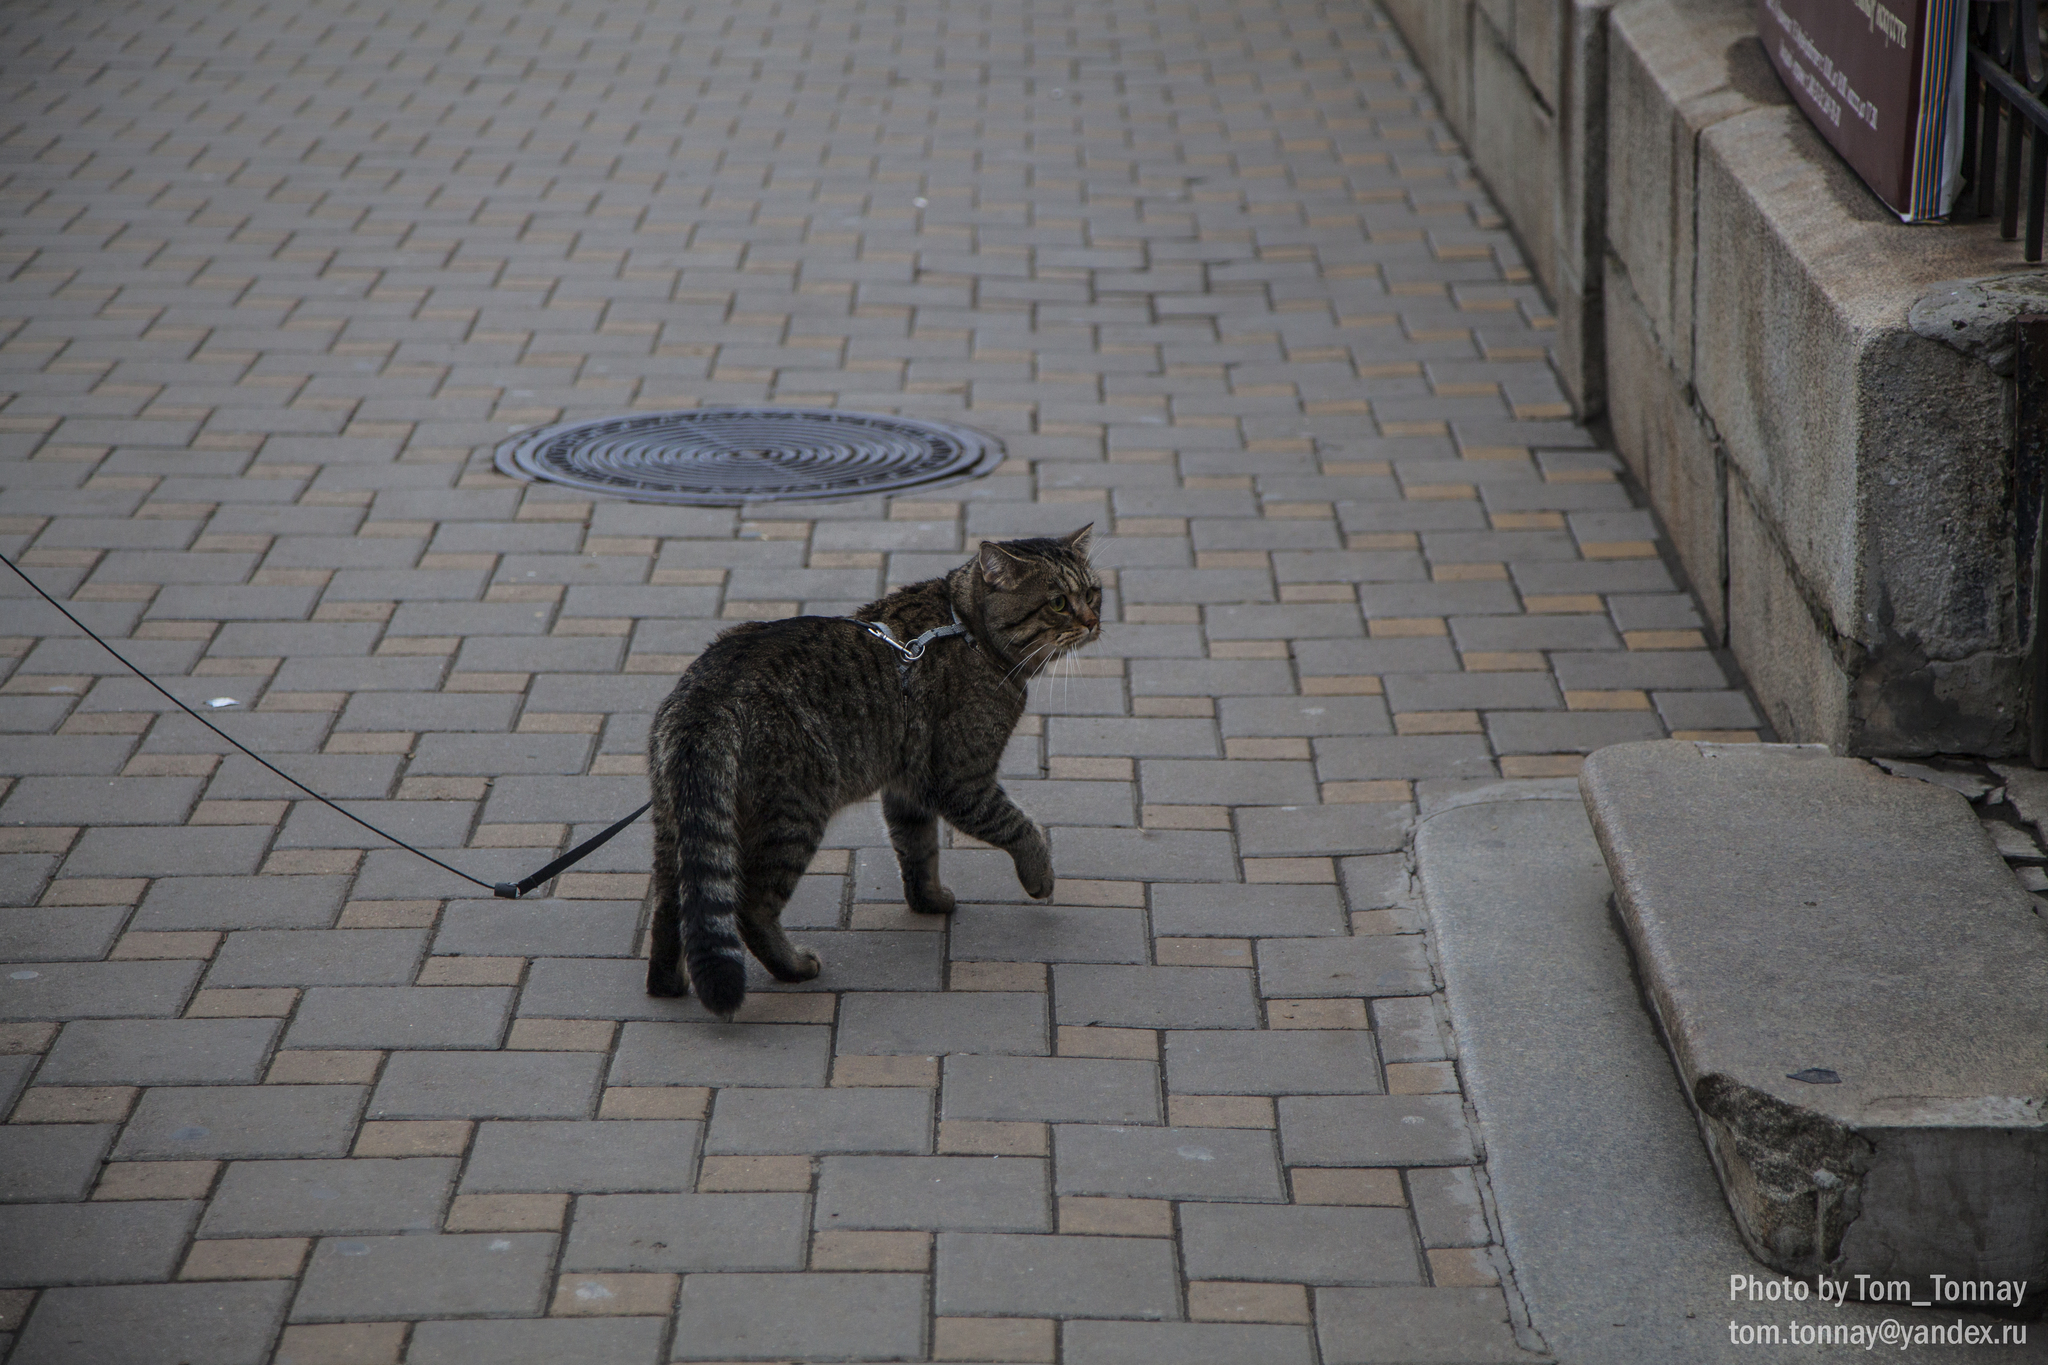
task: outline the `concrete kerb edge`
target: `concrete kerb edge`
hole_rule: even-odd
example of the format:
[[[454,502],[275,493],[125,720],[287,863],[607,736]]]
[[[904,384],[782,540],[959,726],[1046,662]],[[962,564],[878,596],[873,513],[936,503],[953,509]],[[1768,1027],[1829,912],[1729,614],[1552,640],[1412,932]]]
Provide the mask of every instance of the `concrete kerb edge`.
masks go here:
[[[1435,944],[1441,930],[1435,910],[1424,892],[1419,863],[1419,838],[1422,827],[1437,816],[1472,806],[1525,801],[1580,801],[1577,778],[1545,779],[1503,779],[1449,795],[1432,803],[1416,817],[1407,848],[1411,893],[1421,903],[1432,927],[1425,946],[1438,989],[1431,1001],[1452,1058],[1462,1058],[1455,1011],[1451,1003],[1446,971]],[[1463,1106],[1478,1158],[1472,1168],[1490,1240],[1489,1260],[1498,1274],[1516,1343],[1525,1350],[1555,1358],[1554,1350],[1535,1325],[1508,1249],[1505,1227],[1489,1177],[1485,1132],[1461,1066],[1460,1076]]]

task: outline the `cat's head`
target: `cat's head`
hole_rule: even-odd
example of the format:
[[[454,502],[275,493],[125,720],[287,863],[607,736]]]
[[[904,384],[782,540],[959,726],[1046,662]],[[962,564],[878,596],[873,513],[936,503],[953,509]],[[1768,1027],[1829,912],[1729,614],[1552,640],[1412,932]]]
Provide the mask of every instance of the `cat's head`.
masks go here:
[[[982,611],[983,625],[1010,656],[1035,673],[1052,660],[1094,641],[1100,634],[1101,583],[1087,558],[1093,523],[1066,536],[981,543],[972,571],[986,587]]]

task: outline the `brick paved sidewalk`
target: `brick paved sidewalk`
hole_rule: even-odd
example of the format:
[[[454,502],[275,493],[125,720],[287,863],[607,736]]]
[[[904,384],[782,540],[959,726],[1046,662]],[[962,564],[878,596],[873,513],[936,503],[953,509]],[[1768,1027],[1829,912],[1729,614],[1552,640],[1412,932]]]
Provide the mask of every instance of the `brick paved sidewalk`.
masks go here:
[[[530,903],[499,903],[309,803],[167,707],[15,583],[1,581],[0,926],[0,1353],[9,1362],[611,1362],[883,1359],[1197,1365],[1520,1360],[1403,845],[1417,805],[1480,779],[1569,775],[1585,750],[1619,740],[1756,728],[1608,456],[1564,418],[1540,295],[1385,21],[1368,5],[1295,0],[721,5],[67,0],[6,11],[0,318],[0,545],[170,686],[299,776],[488,880],[517,875],[642,800],[646,715],[695,651],[729,620],[843,608],[957,563],[977,539],[1096,526],[1112,626],[1067,675],[1044,683],[1006,764],[1012,792],[1052,827],[1058,903],[1026,906],[1001,854],[958,845],[944,859],[963,908],[948,927],[908,916],[874,812],[844,817],[788,914],[831,965],[812,989],[758,991],[734,1028],[640,991],[644,826]],[[953,418],[1001,435],[1010,458],[990,479],[918,498],[730,513],[587,501],[491,473],[488,446],[535,424],[642,409],[770,400]]]

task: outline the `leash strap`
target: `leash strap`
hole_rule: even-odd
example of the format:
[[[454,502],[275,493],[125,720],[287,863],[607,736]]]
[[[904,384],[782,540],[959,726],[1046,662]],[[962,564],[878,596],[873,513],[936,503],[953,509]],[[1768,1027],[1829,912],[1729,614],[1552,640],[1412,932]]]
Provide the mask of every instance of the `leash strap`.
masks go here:
[[[516,883],[503,882],[493,885],[494,897],[515,899],[552,878],[609,841],[651,808],[650,801],[575,848],[564,854]]]
[[[887,623],[879,621],[871,622],[857,621],[867,632],[899,653],[898,667],[899,681],[907,691],[910,665],[923,657],[927,645],[932,641],[950,636],[968,634],[967,627],[959,619],[956,608],[952,610],[952,624],[932,628],[920,634],[907,644],[898,641]]]
[[[489,889],[499,898],[518,898],[606,843],[651,807],[651,801],[599,834],[519,882],[488,883],[387,832],[341,806],[261,757],[159,684],[71,612],[63,603],[42,588],[15,561],[0,553],[0,562],[88,637],[192,719],[279,778],[358,825],[466,881]]]

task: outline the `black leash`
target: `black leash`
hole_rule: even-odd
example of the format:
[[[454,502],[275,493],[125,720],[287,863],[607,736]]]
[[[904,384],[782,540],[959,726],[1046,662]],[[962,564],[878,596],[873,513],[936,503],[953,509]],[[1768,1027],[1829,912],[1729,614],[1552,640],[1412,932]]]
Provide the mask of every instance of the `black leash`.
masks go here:
[[[611,840],[650,808],[651,800],[595,836],[517,882],[486,882],[416,847],[357,816],[261,757],[161,686],[34,581],[12,559],[0,553],[0,560],[22,581],[130,671],[196,721],[273,774],[370,832],[501,898],[517,899]]]

